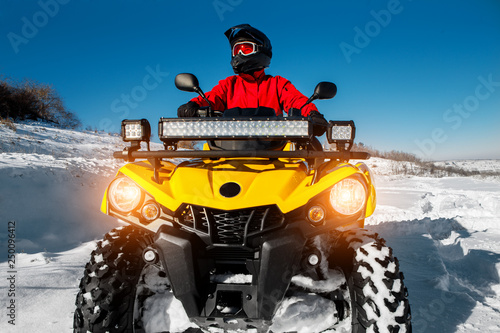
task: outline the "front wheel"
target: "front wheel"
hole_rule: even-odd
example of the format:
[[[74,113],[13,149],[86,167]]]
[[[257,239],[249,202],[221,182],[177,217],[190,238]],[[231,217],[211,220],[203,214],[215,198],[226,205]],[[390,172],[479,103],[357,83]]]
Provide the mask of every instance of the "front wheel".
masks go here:
[[[404,277],[399,268],[398,260],[393,256],[392,249],[385,244],[385,240],[381,238],[376,234],[363,229],[357,229],[344,232],[338,235],[336,243],[331,254],[330,264],[341,269],[345,275],[350,298],[350,311],[352,323],[352,333],[376,332],[385,333],[396,333],[411,332],[411,314],[407,290],[403,282]]]
[[[175,332],[198,331],[193,329],[187,331],[191,325],[179,301],[173,296],[167,276],[161,264],[146,264],[142,257],[142,253],[152,242],[152,236],[144,231],[128,226],[115,229],[106,234],[103,240],[97,243],[97,248],[92,252],[90,261],[87,263],[76,300],[76,308],[74,316],[74,333],[102,333],[106,332],[115,333]],[[176,324],[169,319],[173,315],[177,321]],[[172,313],[171,308],[178,309]]]
[[[90,260],[85,267],[84,276],[81,280],[80,287],[76,300],[76,308],[74,316],[74,333],[93,332],[141,332],[134,326],[134,307],[137,284],[145,263],[142,258],[142,251],[153,241],[147,233],[128,227],[114,229],[105,235],[104,240],[97,242],[97,248],[92,252]]]

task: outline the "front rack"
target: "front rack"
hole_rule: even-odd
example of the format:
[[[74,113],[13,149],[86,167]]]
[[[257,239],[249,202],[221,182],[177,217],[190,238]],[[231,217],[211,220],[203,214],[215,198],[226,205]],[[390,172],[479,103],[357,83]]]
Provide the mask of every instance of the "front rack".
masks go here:
[[[124,141],[131,142],[131,146],[122,151],[114,152],[113,156],[131,163],[137,159],[147,159],[152,165],[154,169],[154,180],[159,183],[160,160],[164,158],[196,158],[209,159],[232,158],[306,159],[309,169],[315,169],[319,162],[325,159],[347,162],[352,159],[367,159],[371,156],[365,152],[350,152],[355,134],[354,121],[329,121],[327,131],[327,138],[330,143],[334,143],[337,151],[323,151],[314,146],[315,139],[319,145],[313,134],[313,122],[306,118],[299,117],[281,118],[246,118],[207,118],[203,119],[185,118],[161,118],[159,122],[159,137],[166,149],[159,151],[150,151],[149,146],[151,132],[149,123],[146,119],[136,120],[123,120],[122,125],[122,137]],[[177,150],[177,143],[182,140],[246,140],[287,141],[297,144],[299,149],[292,151],[256,149],[212,150]],[[148,146],[148,151],[140,151],[142,142],[146,142]]]
[[[336,151],[316,151],[308,150],[286,151],[258,150],[213,150],[208,151],[192,150],[186,150],[180,151],[176,150],[150,151],[142,151],[126,150],[113,152],[113,158],[122,159],[126,161],[133,161],[136,159],[151,159],[174,158],[283,158],[314,159],[319,158],[343,161],[348,161],[351,159],[365,160],[370,158],[370,154],[366,152]]]

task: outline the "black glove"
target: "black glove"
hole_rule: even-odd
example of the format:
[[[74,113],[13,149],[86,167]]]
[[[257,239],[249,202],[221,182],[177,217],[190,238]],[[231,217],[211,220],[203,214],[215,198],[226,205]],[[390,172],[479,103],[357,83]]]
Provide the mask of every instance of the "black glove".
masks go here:
[[[328,126],[328,123],[322,114],[316,111],[312,111],[309,115],[310,119],[313,121],[313,135],[315,136],[319,136],[323,135],[326,131]]]
[[[177,113],[179,118],[180,117],[196,117],[197,115],[197,111],[198,111],[200,107],[196,102],[191,101],[187,103],[180,106]]]

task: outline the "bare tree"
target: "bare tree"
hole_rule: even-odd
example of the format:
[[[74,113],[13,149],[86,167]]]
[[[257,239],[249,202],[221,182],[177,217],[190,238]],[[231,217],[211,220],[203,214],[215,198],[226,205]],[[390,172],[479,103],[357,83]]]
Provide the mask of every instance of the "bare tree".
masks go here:
[[[26,79],[21,82],[16,82],[2,77],[0,80],[0,116],[4,118],[10,118],[22,120],[27,119],[40,119],[58,124],[67,128],[75,128],[81,125],[80,121],[75,114],[66,109],[62,99],[54,88],[50,85],[36,82],[35,80]]]

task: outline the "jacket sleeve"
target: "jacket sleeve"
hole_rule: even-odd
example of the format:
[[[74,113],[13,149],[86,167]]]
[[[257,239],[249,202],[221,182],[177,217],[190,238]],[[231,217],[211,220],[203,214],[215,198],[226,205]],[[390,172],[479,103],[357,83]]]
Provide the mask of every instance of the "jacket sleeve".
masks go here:
[[[282,77],[278,77],[279,79],[279,86],[280,102],[284,110],[288,112],[289,109],[294,108],[299,109],[307,102],[308,98],[295,88],[292,83],[288,80]],[[312,102],[302,109],[302,115],[307,116],[314,111],[318,112],[317,108]]]
[[[221,80],[217,85],[212,88],[213,89],[205,94],[207,98],[211,103],[213,107],[214,111],[223,111],[227,109],[227,89],[229,82],[228,78],[224,79],[226,80]],[[190,100],[197,103],[201,107],[205,107],[209,105],[200,95]]]

